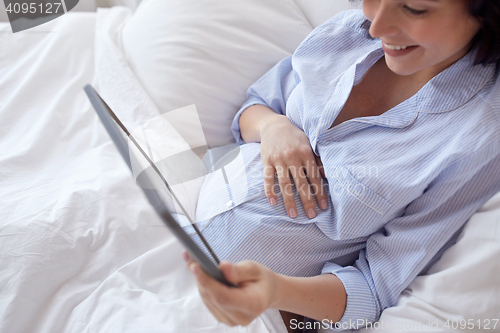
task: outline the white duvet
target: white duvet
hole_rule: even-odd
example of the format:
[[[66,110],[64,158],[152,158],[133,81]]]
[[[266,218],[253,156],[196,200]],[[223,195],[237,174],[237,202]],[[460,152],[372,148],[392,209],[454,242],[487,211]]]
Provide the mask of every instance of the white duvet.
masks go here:
[[[134,111],[139,107],[142,112],[139,118],[154,114],[155,110],[134,80],[131,73],[112,42],[113,30],[131,13],[127,10],[100,12],[97,37],[94,38],[97,14],[68,14],[50,23],[23,33],[11,34],[8,24],[0,25],[0,104],[0,198],[0,332],[274,332],[271,322],[273,315],[257,319],[248,327],[229,328],[217,322],[204,306],[181,257],[182,248],[158,218],[135,183],[89,103],[81,87],[92,82],[130,124],[137,120]],[[108,86],[114,75],[122,79],[122,86]],[[101,68],[100,77],[94,77],[94,67]],[[94,62],[94,52],[99,55],[99,61]]]
[[[137,186],[90,105],[81,87],[92,82],[112,108],[131,125],[157,115],[158,111],[135,78],[120,52],[118,29],[131,13],[125,9],[116,8],[98,13],[71,13],[49,23],[22,33],[12,34],[7,23],[0,26],[0,217],[0,332],[286,332],[276,311],[268,311],[247,327],[230,328],[216,322],[202,303],[193,280],[181,258],[182,248],[160,221]],[[500,196],[496,196],[468,225],[458,244],[449,249],[427,276],[419,277],[403,294],[397,306],[384,312],[382,320],[397,322],[458,320],[467,315],[479,320],[499,318],[500,273],[498,263],[500,235]],[[173,133],[171,138],[180,145],[185,144]],[[408,331],[432,331],[429,327]]]

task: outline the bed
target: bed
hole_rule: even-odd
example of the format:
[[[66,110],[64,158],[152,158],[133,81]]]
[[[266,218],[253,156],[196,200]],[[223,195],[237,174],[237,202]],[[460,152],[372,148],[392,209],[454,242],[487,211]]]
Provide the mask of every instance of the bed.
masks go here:
[[[348,1],[308,0],[143,0],[135,12],[126,7],[116,7],[85,13],[71,12],[55,20],[24,32],[12,34],[8,23],[0,23],[0,252],[0,332],[287,332],[276,310],[268,310],[248,326],[231,328],[217,322],[203,305],[193,280],[181,258],[182,248],[161,222],[134,181],[86,98],[82,87],[90,82],[128,126],[133,126],[185,106],[196,105],[206,142],[213,148],[234,142],[229,127],[232,117],[244,101],[246,88],[275,63],[291,53],[313,28],[349,5]],[[458,240],[426,274],[418,277],[401,295],[396,306],[385,310],[374,328],[355,327],[361,332],[374,330],[382,332],[443,332],[455,329],[470,332],[482,329],[500,330],[500,192],[470,219]],[[171,140],[183,146],[189,141],[177,132]]]

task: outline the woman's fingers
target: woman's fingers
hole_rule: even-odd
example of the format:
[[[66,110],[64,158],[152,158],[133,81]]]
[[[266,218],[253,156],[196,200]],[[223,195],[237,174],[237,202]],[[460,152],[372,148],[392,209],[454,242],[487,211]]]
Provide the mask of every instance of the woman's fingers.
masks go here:
[[[201,297],[203,301],[209,310],[219,322],[222,322],[230,326],[238,325],[238,323],[227,310],[223,308],[220,301],[217,296],[216,292],[220,293],[220,289],[226,287],[224,286],[208,276],[200,267],[197,263],[190,261],[188,266],[191,272],[195,275],[198,288]]]
[[[323,178],[322,176],[324,172],[322,173],[323,168],[317,163],[318,159],[321,164],[321,160],[319,158],[315,158],[310,160],[311,161],[306,163],[307,167],[307,173],[309,181],[310,182],[313,194],[315,197],[319,207],[322,209],[327,209],[328,205],[328,199],[325,191],[323,185]],[[317,156],[313,154],[315,157]]]
[[[297,203],[294,198],[295,190],[299,195],[301,202],[306,214],[309,218],[313,218],[317,215],[316,202],[321,209],[326,209],[328,206],[328,200],[323,185],[322,175],[324,176],[321,160],[315,156],[310,146],[308,141],[302,142],[299,137],[298,143],[294,145],[287,145],[279,147],[261,144],[261,153],[263,166],[264,180],[264,189],[266,197],[271,205],[277,205],[275,178],[276,173],[287,215],[294,219],[298,214]],[[292,178],[294,186],[292,184]]]
[[[229,287],[212,278],[201,270],[200,266],[190,258],[188,254],[184,252],[183,256],[187,263],[189,269],[195,277],[199,292],[206,306],[218,321],[222,322],[230,326],[241,325],[248,325],[264,311],[268,308],[275,296],[273,292],[276,288],[278,276],[267,268],[255,262],[249,261],[244,261],[233,265],[228,262],[221,262],[219,268],[227,280],[232,282],[238,287]]]
[[[278,180],[287,214],[293,218],[297,216],[296,202],[294,200],[294,190],[298,193],[307,216],[312,219],[317,215],[315,197],[319,207],[325,210],[328,206],[328,199],[325,191],[323,185],[321,170],[311,152],[309,158],[302,162],[295,161],[287,165],[283,164],[278,165],[275,169],[278,176]],[[291,178],[294,181],[295,187],[291,184]]]
[[[322,179],[318,171],[324,176],[320,159],[315,157],[306,134],[298,128],[287,117],[275,118],[273,125],[268,124],[260,129],[261,144],[260,148],[264,171],[264,187],[265,193],[271,205],[277,204],[277,199],[274,184],[274,174],[278,174],[278,180],[287,214],[292,218],[296,217],[298,212],[293,191],[297,190],[307,215],[311,218],[316,217],[316,205],[314,197],[321,208],[326,209],[328,204],[327,197],[324,191]],[[290,184],[292,177],[295,187]]]
[[[233,265],[226,261],[222,261],[219,266],[221,271],[226,279],[230,282],[238,286],[240,283],[254,281],[258,280],[261,276],[262,272],[259,265],[255,262],[251,261],[243,261]]]
[[[252,304],[256,302],[249,297],[248,293],[238,288],[230,288],[211,278],[201,270],[198,264],[191,262],[189,265],[190,269],[196,277],[196,280],[200,294],[206,306],[218,321],[222,322],[230,326],[241,325],[247,325],[261,313],[265,310],[265,307],[258,307],[254,310]],[[228,275],[232,275],[233,280],[238,281],[244,284],[252,282],[260,276],[260,272],[257,265],[251,262],[243,262],[233,269],[232,265],[226,262],[221,264],[221,270],[226,271],[225,275],[231,271]]]
[[[183,259],[186,261],[188,267],[191,272],[195,276],[198,289],[204,303],[217,320],[226,324],[230,326],[235,326],[236,322],[231,318],[227,314],[224,310],[220,308],[217,303],[215,297],[210,292],[206,285],[210,278],[203,272],[198,264],[192,260],[192,259],[185,250],[182,254]]]
[[[230,318],[226,312],[223,309],[219,308],[213,296],[207,291],[203,291],[199,289],[200,294],[204,303],[217,320],[217,321],[227,324],[225,325],[233,326],[237,325],[237,322]]]
[[[276,168],[277,175],[280,188],[283,200],[287,213],[291,218],[295,218],[298,214],[297,210],[293,196],[293,188],[291,184],[290,176],[288,166],[284,165],[277,165]]]
[[[314,218],[317,213],[315,204],[309,183],[305,173],[306,168],[302,165],[298,169],[294,166],[290,167],[290,172],[293,177],[296,189],[301,199],[301,201],[307,216],[310,218]]]
[[[263,163],[264,175],[264,186],[265,194],[268,199],[269,203],[273,206],[277,204],[277,197],[275,191],[274,185],[275,181],[275,176],[276,170],[274,166],[267,164]]]

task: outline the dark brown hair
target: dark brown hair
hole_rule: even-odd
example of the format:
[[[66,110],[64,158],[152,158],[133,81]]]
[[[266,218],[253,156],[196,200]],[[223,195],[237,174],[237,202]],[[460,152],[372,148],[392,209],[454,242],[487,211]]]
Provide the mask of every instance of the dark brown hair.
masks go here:
[[[472,44],[472,48],[476,50],[476,55],[475,64],[483,64],[496,63],[500,65],[500,0],[467,0],[469,3],[469,11],[481,24],[480,30],[473,39]]]

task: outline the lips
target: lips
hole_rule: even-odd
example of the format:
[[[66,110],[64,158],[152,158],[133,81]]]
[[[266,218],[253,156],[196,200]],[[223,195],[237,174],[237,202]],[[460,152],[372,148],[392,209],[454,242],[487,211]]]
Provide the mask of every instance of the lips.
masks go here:
[[[394,57],[403,56],[415,50],[418,46],[416,45],[392,45],[384,43],[382,43],[383,48],[386,54],[387,54]]]
[[[409,46],[402,46],[392,45],[384,43],[384,46],[389,49],[392,50],[403,50],[407,48]]]

